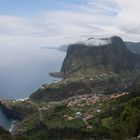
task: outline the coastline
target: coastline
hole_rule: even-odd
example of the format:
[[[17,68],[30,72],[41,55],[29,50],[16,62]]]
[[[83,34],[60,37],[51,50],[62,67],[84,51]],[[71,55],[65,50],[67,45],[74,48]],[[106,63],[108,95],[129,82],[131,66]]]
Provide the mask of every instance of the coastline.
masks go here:
[[[13,103],[17,101],[15,100],[10,100],[6,99],[8,100],[0,100],[0,107],[7,116],[12,119],[17,120],[22,120],[24,117],[23,113],[16,110],[10,106],[10,102],[14,102]]]
[[[14,120],[12,123],[11,127],[10,127],[9,131],[13,137],[14,136],[17,135],[17,128],[19,127],[20,123],[20,121],[18,120]]]
[[[25,98],[21,98],[14,100],[17,101],[25,101],[29,99],[29,97]]]
[[[9,118],[12,119],[10,125],[9,123],[9,128],[5,129],[8,130],[11,134],[13,136],[17,135],[17,130],[19,126],[21,121],[24,117],[24,114],[23,113],[16,110],[10,106],[9,102],[14,102],[12,103],[16,102],[20,102],[18,101],[23,102],[25,101],[29,98],[20,98],[22,99],[12,100],[8,100],[8,99],[6,100],[2,99],[4,100],[0,100],[0,107],[5,115]]]

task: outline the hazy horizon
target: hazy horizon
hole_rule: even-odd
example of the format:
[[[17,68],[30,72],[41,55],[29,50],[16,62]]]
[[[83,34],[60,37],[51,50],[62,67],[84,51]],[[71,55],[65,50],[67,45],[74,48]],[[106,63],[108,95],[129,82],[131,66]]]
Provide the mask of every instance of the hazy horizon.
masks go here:
[[[60,51],[56,50],[41,49],[40,47],[36,48],[33,47],[29,48],[16,48],[18,47],[13,48],[9,47],[8,49],[6,48],[1,49],[0,54],[0,98],[9,98],[11,99],[24,98],[28,97],[43,84],[53,82],[55,78],[48,76],[49,72],[59,71],[65,55],[65,53]]]

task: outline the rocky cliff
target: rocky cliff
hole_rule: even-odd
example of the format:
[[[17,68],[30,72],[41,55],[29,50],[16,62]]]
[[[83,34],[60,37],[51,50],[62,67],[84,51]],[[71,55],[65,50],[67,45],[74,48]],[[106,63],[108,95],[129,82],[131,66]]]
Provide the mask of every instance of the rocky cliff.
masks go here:
[[[119,73],[126,70],[130,71],[140,66],[140,56],[131,52],[127,49],[125,44],[121,38],[114,36],[110,38],[101,39],[108,42],[104,44],[90,44],[90,45],[86,43],[78,44],[73,44],[69,46],[66,57],[63,63],[61,70],[61,72],[63,72],[65,76],[65,78],[74,76],[77,72],[77,76],[82,75],[87,75],[87,73],[83,73],[87,70],[92,76],[93,71],[97,71],[101,70],[110,71],[114,73]],[[95,40],[94,38],[91,40]]]
[[[110,94],[116,92],[129,91],[129,88],[140,74],[140,55],[132,52],[127,49],[126,45],[120,37],[114,36],[110,38],[103,38],[99,39],[89,38],[86,42],[82,42],[70,45],[68,48],[67,54],[62,65],[61,72],[64,76],[64,80],[59,82],[44,86],[31,95],[31,99],[53,100],[54,101],[65,99],[72,96],[82,94]]]
[[[18,111],[9,104],[9,102],[12,102],[9,100],[1,100],[0,102],[0,106],[4,113],[10,118],[18,120],[22,120],[23,119],[25,115],[24,116],[23,112],[20,112]]]

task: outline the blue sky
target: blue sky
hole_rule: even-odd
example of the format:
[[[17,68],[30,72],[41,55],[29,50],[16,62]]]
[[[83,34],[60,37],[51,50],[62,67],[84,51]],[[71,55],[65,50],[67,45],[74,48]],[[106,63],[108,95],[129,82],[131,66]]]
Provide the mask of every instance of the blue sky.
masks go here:
[[[140,11],[139,9],[140,1],[138,0],[80,0],[0,0],[0,46],[53,46],[71,43],[77,41],[84,39],[91,36],[98,37],[110,36],[114,35],[118,35],[122,37],[126,40],[140,41]]]
[[[4,14],[11,15],[11,14],[19,16],[30,16],[44,11],[51,10],[60,10],[65,9],[65,4],[72,4],[76,5],[77,3],[77,6],[80,2],[80,4],[84,4],[86,2],[83,0],[66,0],[68,1],[62,0],[0,0],[0,14]]]

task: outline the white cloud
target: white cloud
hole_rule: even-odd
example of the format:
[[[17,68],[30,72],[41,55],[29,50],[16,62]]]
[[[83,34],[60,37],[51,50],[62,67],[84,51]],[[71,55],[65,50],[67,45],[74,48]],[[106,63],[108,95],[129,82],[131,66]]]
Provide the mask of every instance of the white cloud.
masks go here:
[[[78,44],[82,44],[81,43],[86,45],[89,46],[94,46],[107,45],[111,43],[111,40],[108,38],[103,38],[105,39],[101,38],[103,39],[97,38],[89,38],[89,39],[84,41],[78,42]]]
[[[140,35],[140,13],[139,15],[140,11],[140,7],[139,9],[140,1],[138,0],[116,0],[117,3],[120,9],[119,13],[118,14],[118,27],[122,30],[129,35],[130,34],[135,34]]]
[[[24,17],[20,17],[12,15],[6,16],[8,15],[0,15],[0,46],[46,46],[51,45],[51,46],[63,44],[72,42],[77,40],[83,37],[94,36],[102,36],[119,35],[129,40],[135,40],[140,41],[140,12],[139,8],[140,2],[139,0],[113,0],[115,1],[109,0],[86,0],[84,4],[75,5],[71,5],[67,10],[59,10],[45,11],[40,14],[30,18]],[[67,7],[69,3],[62,3]]]

